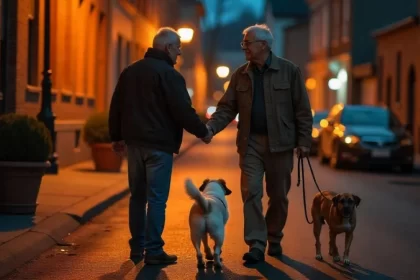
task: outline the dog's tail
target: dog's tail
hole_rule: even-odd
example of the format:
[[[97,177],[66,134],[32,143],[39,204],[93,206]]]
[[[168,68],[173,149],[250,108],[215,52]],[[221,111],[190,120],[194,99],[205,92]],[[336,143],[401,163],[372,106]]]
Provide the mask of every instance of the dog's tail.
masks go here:
[[[185,185],[186,191],[189,197],[196,201],[197,203],[204,212],[207,213],[210,211],[210,206],[208,202],[205,198],[193,183],[190,178],[185,181]]]

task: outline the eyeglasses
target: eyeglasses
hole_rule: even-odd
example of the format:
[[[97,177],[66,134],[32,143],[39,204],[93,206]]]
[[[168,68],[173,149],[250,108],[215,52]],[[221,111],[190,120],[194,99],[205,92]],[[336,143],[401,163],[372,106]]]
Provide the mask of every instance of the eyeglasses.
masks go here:
[[[256,40],[252,41],[242,41],[240,44],[240,45],[242,48],[247,47],[253,43],[258,42],[264,42],[264,40]]]

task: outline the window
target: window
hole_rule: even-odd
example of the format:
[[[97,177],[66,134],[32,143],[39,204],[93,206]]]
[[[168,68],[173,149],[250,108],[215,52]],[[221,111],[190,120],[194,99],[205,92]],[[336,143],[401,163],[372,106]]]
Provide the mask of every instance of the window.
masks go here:
[[[396,98],[395,98],[397,103],[399,103],[401,100],[400,84],[401,76],[401,53],[400,50],[397,54],[396,65]]]
[[[117,75],[118,77],[123,68],[122,65],[122,53],[123,37],[122,39],[121,35],[118,35],[117,50],[117,60],[116,67]]]
[[[316,37],[315,30],[315,16],[314,12],[311,16],[310,21],[310,53],[313,54],[315,53],[315,35]]]
[[[391,101],[392,89],[392,81],[391,77],[388,77],[387,80],[386,98],[386,104],[390,109],[391,105]]]
[[[5,64],[5,58],[6,60],[4,49],[3,49],[5,45],[5,33],[3,29],[5,28],[3,21],[5,21],[7,17],[7,12],[4,12],[5,7],[2,2],[2,0],[0,0],[0,114],[5,112],[5,102],[3,93],[4,91],[4,73],[6,70],[4,66]]]
[[[125,66],[129,65],[130,63],[131,65],[131,45],[130,41],[127,41],[126,44],[126,64]]]
[[[324,48],[328,48],[329,39],[330,33],[329,34],[330,28],[330,18],[329,11],[330,13],[329,5],[324,5],[324,6],[322,9],[322,47]]]
[[[39,84],[38,77],[38,27],[39,29],[38,22],[39,22],[38,15],[38,10],[39,6],[38,4],[38,0],[30,0],[30,7],[28,17],[28,47],[27,45],[28,53],[28,58],[27,81],[28,85],[35,85],[35,86]]]
[[[379,56],[377,59],[377,67],[378,85],[377,84],[378,91],[378,102],[382,102],[384,101],[383,98],[383,56]]]
[[[349,41],[350,22],[351,6],[351,0],[342,0],[342,26],[341,41],[344,42],[344,43]]]
[[[339,42],[340,24],[340,2],[337,0],[333,0],[332,5],[332,46],[338,46]]]

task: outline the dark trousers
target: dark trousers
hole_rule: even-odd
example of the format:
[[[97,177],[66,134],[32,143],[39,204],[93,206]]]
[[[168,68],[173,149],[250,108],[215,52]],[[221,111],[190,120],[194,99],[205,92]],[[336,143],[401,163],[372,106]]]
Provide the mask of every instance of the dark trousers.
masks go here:
[[[129,187],[131,194],[129,204],[129,226],[132,238],[129,241],[130,248],[132,253],[141,253],[145,250],[147,255],[160,255],[163,251],[164,242],[162,238],[162,234],[164,229],[166,204],[168,199],[170,186],[173,163],[173,155],[168,153],[148,148],[128,145],[128,167]]]
[[[288,210],[288,193],[290,189],[291,181],[291,174],[293,167],[293,150],[283,152],[273,153],[269,152],[268,137],[264,135],[250,135],[249,142],[246,154],[240,157],[241,179],[241,188],[242,198],[244,205],[244,238],[247,245],[251,248],[256,248],[264,252],[267,242],[280,243],[283,236],[283,229],[287,220]],[[263,193],[263,182],[264,174],[266,181],[266,192],[269,198],[267,211],[264,217],[262,202]]]

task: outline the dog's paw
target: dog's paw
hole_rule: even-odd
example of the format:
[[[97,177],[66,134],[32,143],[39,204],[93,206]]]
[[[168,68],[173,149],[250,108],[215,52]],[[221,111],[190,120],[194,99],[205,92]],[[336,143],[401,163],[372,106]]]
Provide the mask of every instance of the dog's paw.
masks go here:
[[[350,265],[350,259],[345,257],[343,260],[343,263],[346,265]]]
[[[324,259],[323,258],[321,254],[317,254],[316,257],[316,259],[320,261]]]
[[[334,256],[333,259],[334,262],[339,262],[340,260],[340,256]]]

